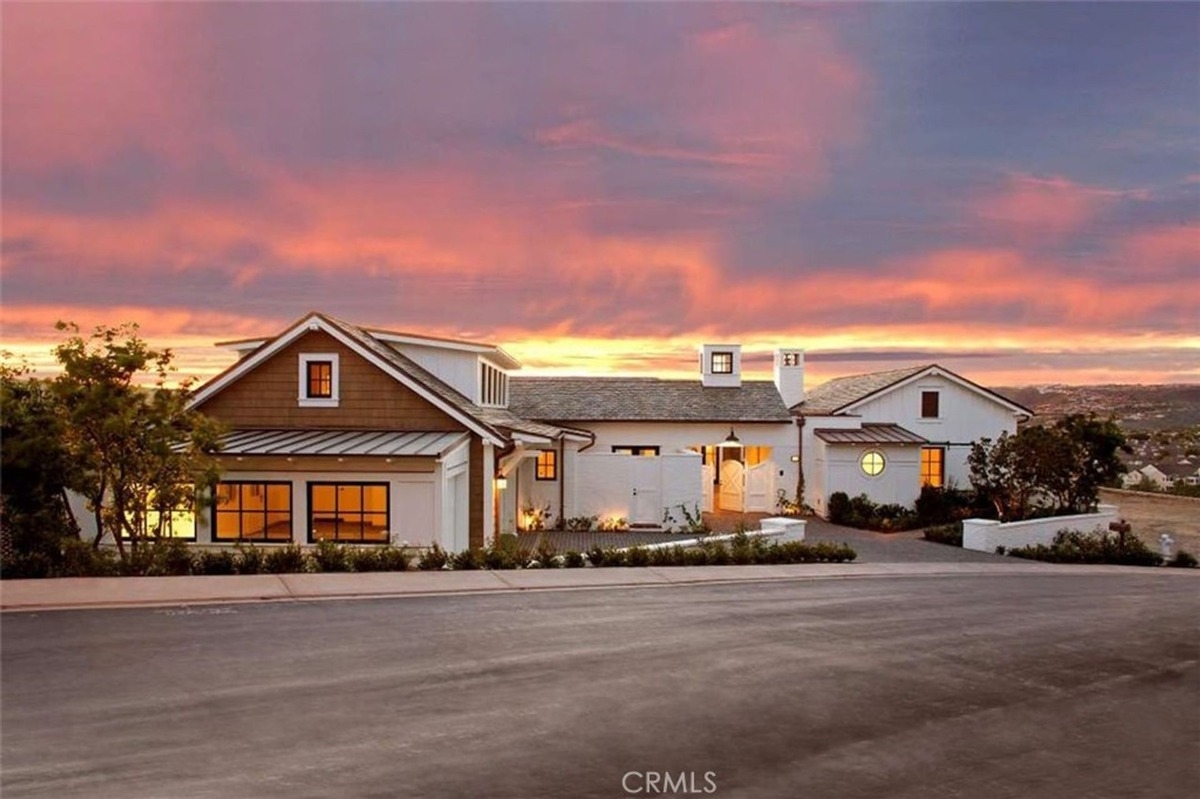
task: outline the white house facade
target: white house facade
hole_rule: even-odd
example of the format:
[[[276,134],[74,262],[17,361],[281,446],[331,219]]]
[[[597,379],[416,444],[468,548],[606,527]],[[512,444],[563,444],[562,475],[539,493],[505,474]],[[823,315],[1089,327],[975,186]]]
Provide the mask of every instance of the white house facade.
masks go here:
[[[221,481],[199,515],[183,508],[171,514],[172,535],[201,544],[312,544],[322,541],[462,548],[485,546],[502,532],[532,529],[583,517],[649,528],[680,523],[699,512],[775,512],[781,499],[797,499],[824,514],[830,493],[867,494],[877,502],[912,503],[924,484],[966,484],[969,443],[1013,430],[1029,411],[936,365],[842,378],[805,393],[803,350],[777,350],[773,380],[743,380],[741,346],[709,343],[700,348],[698,375],[690,380],[612,377],[520,377],[518,361],[495,345],[366,328],[313,312],[273,337],[225,342],[239,360],[195,391],[190,406],[225,424]]]

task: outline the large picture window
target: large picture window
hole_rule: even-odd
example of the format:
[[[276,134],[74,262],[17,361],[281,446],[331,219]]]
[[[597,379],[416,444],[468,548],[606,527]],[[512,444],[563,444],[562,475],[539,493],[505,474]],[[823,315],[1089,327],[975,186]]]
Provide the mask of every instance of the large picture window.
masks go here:
[[[387,543],[389,534],[389,492],[387,483],[308,483],[308,492],[310,541],[347,541],[371,543]]]
[[[129,518],[134,527],[139,529],[139,534],[151,538],[173,538],[183,540],[196,540],[196,517],[194,505],[195,499],[194,489],[189,486],[185,488],[181,486],[180,492],[169,506],[159,501],[153,491],[148,497],[140,528],[136,516],[131,514]],[[125,538],[129,537],[128,532],[122,529],[120,534]]]
[[[214,541],[236,541],[287,542],[292,540],[292,488],[289,482],[219,482],[214,493]]]
[[[943,487],[944,483],[944,467],[945,449],[940,447],[927,447],[921,449],[921,486]]]

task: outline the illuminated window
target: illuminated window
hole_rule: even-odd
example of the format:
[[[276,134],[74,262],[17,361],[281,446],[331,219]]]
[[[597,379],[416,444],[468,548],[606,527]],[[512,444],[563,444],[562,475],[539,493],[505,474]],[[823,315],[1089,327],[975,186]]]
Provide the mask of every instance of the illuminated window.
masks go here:
[[[933,419],[939,418],[939,391],[922,391],[921,396],[921,414],[922,418]]]
[[[771,456],[771,448],[763,446],[747,446],[742,448],[744,454],[743,461],[747,467],[754,466],[769,460]]]
[[[287,542],[292,540],[292,495],[291,484],[287,482],[219,482],[214,493],[214,506],[213,539],[219,541],[240,541]]]
[[[339,398],[339,361],[337,353],[306,353],[299,356],[299,405],[303,407],[337,407]]]
[[[131,514],[129,518],[139,535],[151,538],[173,538],[183,540],[196,540],[194,504],[195,500],[194,489],[189,486],[171,499],[171,504],[160,503],[153,492],[149,495],[146,505],[146,511],[142,517],[142,525],[138,525],[137,516]],[[128,531],[122,530],[121,535],[125,538],[129,537]]]
[[[885,465],[885,459],[881,452],[875,450],[871,450],[863,453],[860,463],[863,472],[867,475],[873,477],[880,475],[884,471]]]
[[[348,541],[374,543],[386,543],[388,539],[389,496],[387,483],[308,483],[309,509],[309,541]]]
[[[921,486],[943,487],[944,481],[944,465],[945,449],[938,447],[927,447],[921,449]]]
[[[783,365],[788,367],[800,365],[800,354],[795,352],[786,352],[783,356]]]
[[[543,450],[539,452],[536,465],[536,480],[551,481],[557,479],[557,453],[552,450]]]
[[[311,398],[332,398],[332,363],[328,361],[310,361],[306,364],[307,370],[307,390],[306,397]]]
[[[725,352],[713,352],[711,355],[711,370],[713,374],[733,374],[733,352],[723,351]]]
[[[659,446],[624,445],[611,447],[614,454],[623,454],[647,457],[658,456],[660,452]]]

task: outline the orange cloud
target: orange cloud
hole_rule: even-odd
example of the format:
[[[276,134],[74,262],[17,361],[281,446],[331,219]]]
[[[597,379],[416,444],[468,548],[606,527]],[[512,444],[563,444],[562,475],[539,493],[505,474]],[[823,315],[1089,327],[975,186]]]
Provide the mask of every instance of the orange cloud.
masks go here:
[[[1009,176],[1001,188],[982,194],[969,205],[969,211],[978,220],[1017,236],[1040,236],[1057,237],[1075,232],[1090,222],[1107,207],[1128,193],[1074,183],[1062,177],[1040,178],[1029,175],[1018,174]]]

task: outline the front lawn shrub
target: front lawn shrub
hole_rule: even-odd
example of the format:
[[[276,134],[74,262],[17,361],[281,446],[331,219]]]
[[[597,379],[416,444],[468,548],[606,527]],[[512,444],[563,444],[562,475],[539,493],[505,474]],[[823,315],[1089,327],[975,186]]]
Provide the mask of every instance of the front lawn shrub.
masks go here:
[[[568,518],[563,521],[563,526],[566,531],[585,532],[592,530],[598,522],[599,516],[580,516]]]
[[[377,566],[379,571],[387,571],[391,572],[402,571],[408,571],[412,558],[410,554],[404,550],[390,545],[374,550],[373,564]],[[361,549],[359,553],[367,551]]]
[[[850,499],[846,493],[839,491],[831,494],[828,503],[828,519],[831,523],[839,525],[847,524],[850,513]]]
[[[1198,564],[1197,558],[1187,551],[1179,549],[1174,558],[1167,562],[1168,566],[1180,568],[1196,568]]]
[[[533,559],[537,561],[542,568],[557,568],[561,566],[561,560],[554,546],[547,541],[541,541],[538,545],[533,555]]]
[[[958,521],[926,528],[923,533],[923,539],[942,544],[961,547],[963,539],[963,531],[962,522]]]
[[[244,545],[239,543],[236,547],[237,553],[235,566],[237,574],[250,575],[264,573],[266,556],[263,550],[253,545]]]
[[[191,574],[193,569],[193,553],[187,544],[177,539],[162,541],[156,541],[151,545],[152,557],[152,564],[148,573],[160,576],[183,576]]]
[[[635,546],[628,549],[625,553],[625,565],[632,567],[645,567],[650,565],[651,559],[649,550],[642,546]]]
[[[583,555],[575,550],[568,550],[564,556],[564,566],[567,568],[582,568],[585,564]]]
[[[520,549],[516,536],[508,535],[502,535],[482,552],[483,566],[488,569],[495,570],[501,570],[516,569],[526,559],[525,554]]]
[[[18,552],[7,554],[0,561],[0,579],[37,579],[49,577],[56,573],[56,566],[50,555],[42,551],[33,551],[29,552]],[[63,574],[57,576],[84,576],[75,574]]]
[[[306,559],[303,551],[298,545],[289,544],[284,546],[273,549],[267,553],[263,563],[263,570],[267,573],[275,574],[296,573],[303,573],[306,569]]]
[[[626,554],[614,548],[602,548],[596,545],[589,553],[589,559],[596,567],[621,567],[626,565]]]
[[[431,547],[423,552],[417,566],[418,570],[427,571],[439,570],[444,568],[449,562],[450,555],[435,542]]]
[[[1042,544],[1010,549],[1007,554],[1014,557],[1058,563],[1111,564],[1117,565],[1156,566],[1162,563],[1162,556],[1148,548],[1139,538],[1131,534],[1112,535],[1105,531],[1098,530],[1088,533],[1064,529],[1056,533],[1053,543],[1049,545]]]
[[[114,576],[118,574],[117,563],[111,550],[94,548],[91,543],[77,539],[63,539],[61,543],[61,560],[56,574],[65,577],[87,577]],[[31,574],[27,576],[50,576],[51,572],[47,570],[44,574]],[[47,561],[46,566],[52,565]],[[27,568],[32,564],[26,564]]]
[[[481,570],[484,566],[483,551],[468,548],[452,555],[450,559],[453,569],[466,571],[473,570]]]
[[[237,560],[233,552],[227,549],[199,552],[194,559],[193,569],[196,574],[207,575],[232,575],[237,573]]]
[[[684,565],[685,560],[684,549],[680,546],[674,546],[670,547],[659,547],[649,551],[650,566],[667,567]]]
[[[683,551],[684,556],[683,561],[683,565],[692,566],[702,566],[709,565],[709,548],[703,546],[689,547]]]
[[[309,561],[312,567],[312,571],[322,573],[332,573],[349,572],[351,568],[349,553],[346,547],[332,541],[325,540],[319,541],[309,554]]]

